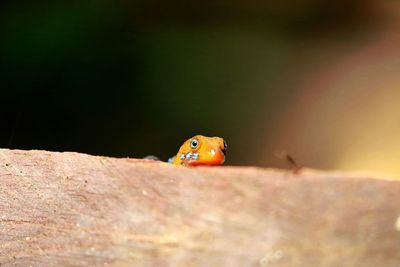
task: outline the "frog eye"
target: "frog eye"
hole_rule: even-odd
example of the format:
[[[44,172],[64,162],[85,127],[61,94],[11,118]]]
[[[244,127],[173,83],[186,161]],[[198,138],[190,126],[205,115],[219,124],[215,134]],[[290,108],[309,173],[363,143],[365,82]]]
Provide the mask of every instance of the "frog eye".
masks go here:
[[[198,147],[199,143],[200,142],[196,139],[192,139],[190,143],[190,147],[193,149],[196,149]]]
[[[226,155],[227,145],[226,141],[224,139],[223,144],[223,148],[221,150],[224,155]]]

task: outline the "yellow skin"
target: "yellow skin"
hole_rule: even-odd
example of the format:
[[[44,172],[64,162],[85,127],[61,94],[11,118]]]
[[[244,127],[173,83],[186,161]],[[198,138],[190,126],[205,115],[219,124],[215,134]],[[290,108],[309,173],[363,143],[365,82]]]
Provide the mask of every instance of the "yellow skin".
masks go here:
[[[217,137],[208,137],[200,135],[196,135],[185,142],[180,148],[177,154],[172,160],[172,164],[177,165],[189,166],[208,165],[220,165],[224,163],[225,159],[226,151],[227,147],[226,143],[223,138]]]

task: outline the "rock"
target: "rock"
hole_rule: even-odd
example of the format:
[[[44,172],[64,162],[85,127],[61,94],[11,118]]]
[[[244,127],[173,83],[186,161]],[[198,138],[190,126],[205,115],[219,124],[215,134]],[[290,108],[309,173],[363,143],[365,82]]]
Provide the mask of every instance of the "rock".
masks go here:
[[[287,171],[249,167],[209,167],[187,168],[149,160],[108,158],[68,152],[26,151],[1,149],[0,157],[0,266],[246,266],[400,266],[400,182],[364,176],[306,170],[296,174]]]

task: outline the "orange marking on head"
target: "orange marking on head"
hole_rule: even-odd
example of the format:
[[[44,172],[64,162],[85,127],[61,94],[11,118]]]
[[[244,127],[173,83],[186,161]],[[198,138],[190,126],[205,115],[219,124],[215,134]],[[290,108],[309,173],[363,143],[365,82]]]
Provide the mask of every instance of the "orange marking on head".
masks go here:
[[[206,165],[219,165],[223,164],[225,160],[226,148],[227,148],[226,143],[223,138],[217,137],[208,137],[200,135],[196,135],[185,142],[180,148],[178,152],[172,162],[172,164],[177,165],[191,166]]]

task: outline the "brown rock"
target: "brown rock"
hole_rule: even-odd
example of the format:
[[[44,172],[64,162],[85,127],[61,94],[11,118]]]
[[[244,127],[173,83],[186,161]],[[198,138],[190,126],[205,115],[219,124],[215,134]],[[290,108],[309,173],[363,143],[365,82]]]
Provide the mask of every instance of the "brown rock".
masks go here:
[[[75,153],[58,153],[42,151],[3,150],[0,155],[0,266],[14,265],[19,266],[292,266],[400,266],[400,182],[338,173],[306,171],[296,175],[286,171],[248,167],[218,167],[186,168],[153,161],[99,157]]]

